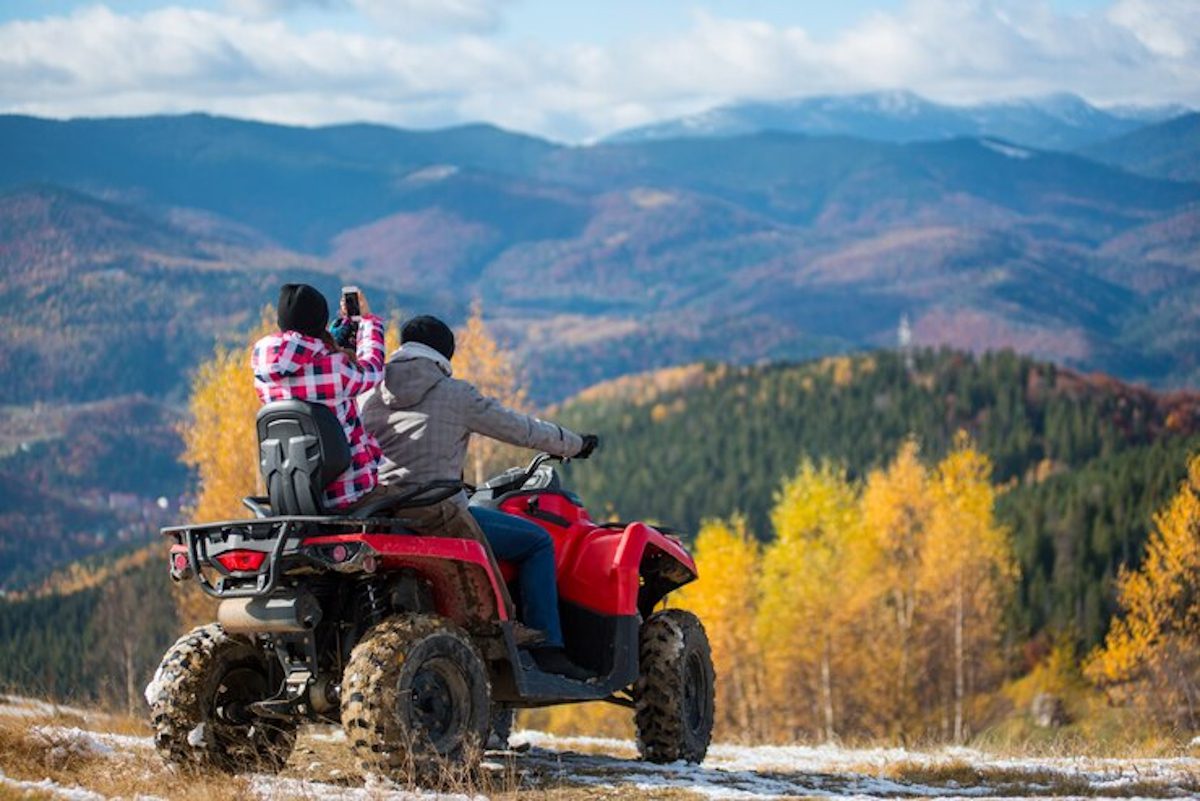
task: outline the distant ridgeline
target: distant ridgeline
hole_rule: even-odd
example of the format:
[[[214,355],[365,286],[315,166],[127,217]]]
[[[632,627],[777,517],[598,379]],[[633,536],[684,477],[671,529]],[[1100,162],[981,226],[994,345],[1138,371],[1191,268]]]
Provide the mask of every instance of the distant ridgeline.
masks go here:
[[[559,418],[581,430],[600,432],[603,444],[598,457],[570,468],[570,484],[598,511],[626,519],[652,519],[694,533],[702,519],[743,511],[760,539],[772,537],[768,516],[774,493],[805,457],[834,460],[855,477],[892,459],[905,437],[914,436],[928,459],[942,457],[959,429],[966,430],[995,463],[995,481],[1006,488],[999,501],[999,517],[1010,528],[1022,573],[1016,613],[1021,634],[1068,632],[1086,646],[1099,642],[1114,610],[1113,581],[1121,564],[1137,564],[1154,513],[1173,493],[1185,473],[1186,454],[1200,450],[1200,393],[1159,394],[1099,376],[1085,376],[1007,352],[977,358],[950,351],[917,351],[908,370],[904,354],[886,352],[793,365],[739,368],[717,365],[678,368],[612,381],[581,394],[560,409]]]

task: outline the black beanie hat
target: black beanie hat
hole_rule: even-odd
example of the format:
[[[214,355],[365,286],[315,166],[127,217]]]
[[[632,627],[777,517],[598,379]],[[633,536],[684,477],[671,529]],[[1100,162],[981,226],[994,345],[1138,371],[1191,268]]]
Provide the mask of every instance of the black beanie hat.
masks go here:
[[[440,353],[448,360],[452,358],[455,351],[455,339],[452,330],[438,318],[427,315],[421,315],[407,321],[401,329],[401,343],[416,342],[429,346]]]
[[[324,332],[329,318],[327,302],[321,293],[312,286],[305,284],[286,284],[281,287],[277,311],[277,322],[282,331],[292,330],[313,338],[320,338]]]

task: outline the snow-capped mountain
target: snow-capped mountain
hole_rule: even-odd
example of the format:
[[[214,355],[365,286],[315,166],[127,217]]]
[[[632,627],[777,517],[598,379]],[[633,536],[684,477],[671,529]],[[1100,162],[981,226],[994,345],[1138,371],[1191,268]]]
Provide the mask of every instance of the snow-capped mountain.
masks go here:
[[[773,130],[819,135],[843,135],[894,142],[943,139],[959,136],[989,136],[1044,149],[1072,149],[1122,134],[1146,124],[1177,116],[1188,110],[1178,106],[1100,108],[1075,95],[1064,93],[960,106],[934,102],[909,91],[897,90],[859,94],[809,97],[775,101],[756,101],[730,104],[691,115],[622,131],[608,138],[613,142],[631,142],[679,138],[726,137]]]

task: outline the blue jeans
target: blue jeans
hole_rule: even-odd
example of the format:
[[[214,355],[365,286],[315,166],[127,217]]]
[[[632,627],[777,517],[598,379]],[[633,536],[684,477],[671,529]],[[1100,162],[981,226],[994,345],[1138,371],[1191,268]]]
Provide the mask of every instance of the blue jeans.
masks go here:
[[[497,559],[514,563],[518,566],[518,584],[520,592],[520,616],[524,625],[546,632],[545,646],[562,647],[563,641],[559,615],[554,550],[553,542],[549,534],[539,526],[522,518],[491,509],[472,506],[468,509],[484,533]]]

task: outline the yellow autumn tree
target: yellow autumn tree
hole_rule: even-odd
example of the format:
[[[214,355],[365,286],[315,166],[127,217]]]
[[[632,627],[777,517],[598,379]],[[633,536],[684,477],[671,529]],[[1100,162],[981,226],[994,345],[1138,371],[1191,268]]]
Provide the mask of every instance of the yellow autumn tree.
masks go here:
[[[922,674],[925,662],[920,627],[923,620],[919,582],[932,507],[927,470],[920,460],[917,443],[910,439],[903,443],[895,459],[886,469],[871,471],[862,496],[863,519],[880,552],[880,567],[876,574],[876,586],[882,596],[878,619],[873,622],[877,629],[871,633],[876,641],[877,669],[868,677],[873,685],[871,694],[878,699],[876,707],[886,720],[892,736],[903,737],[909,732],[919,716],[916,680]]]
[[[1200,455],[1189,463],[1188,475],[1171,502],[1154,516],[1154,527],[1141,566],[1135,571],[1123,571],[1118,581],[1118,594],[1121,611],[1113,622],[1104,644],[1093,653],[1085,667],[1085,676],[1108,689],[1114,700],[1135,702],[1159,720],[1185,725],[1194,730],[1200,723],[1200,691],[1195,680],[1200,674]]]
[[[260,487],[255,418],[260,402],[254,389],[250,360],[250,348],[257,339],[275,329],[273,309],[266,308],[259,323],[242,344],[232,346],[220,345],[209,360],[200,365],[193,377],[188,420],[180,429],[184,445],[181,460],[196,473],[198,492],[188,511],[193,523],[242,517],[248,514],[241,501],[244,496],[257,494]],[[192,582],[175,585],[175,597],[180,621],[185,628],[211,621],[215,606]]]
[[[929,620],[930,653],[940,669],[934,676],[942,677],[943,686],[925,688],[936,698],[949,700],[943,735],[962,743],[968,734],[967,703],[971,689],[987,686],[997,677],[1003,612],[1011,594],[1017,572],[1008,533],[995,519],[995,491],[991,483],[992,466],[989,459],[975,449],[965,432],[960,432],[950,453],[938,465],[929,481],[932,507],[917,585]]]
[[[200,366],[194,375],[189,403],[189,420],[181,427],[184,446],[182,461],[196,472],[198,492],[189,512],[192,520],[198,522],[234,518],[247,513],[241,502],[242,497],[254,494],[259,483],[259,472],[255,416],[261,404],[254,389],[253,376],[250,366],[250,347],[258,339],[276,328],[268,313],[264,312],[261,322],[242,345],[218,347],[212,358]]]
[[[693,551],[699,573],[697,581],[685,586],[671,598],[672,604],[693,611],[702,620],[709,638],[717,677],[715,734],[721,740],[746,739],[756,740],[763,738],[761,648],[753,625],[757,612],[761,561],[759,545],[749,532],[744,517],[735,516],[728,520],[710,520],[703,523],[695,541]]]
[[[525,390],[520,384],[515,356],[512,352],[501,347],[484,322],[482,302],[477,299],[472,305],[468,321],[455,333],[456,345],[453,366],[455,376],[471,383],[485,396],[494,398],[511,408],[526,412],[528,406]],[[479,484],[486,480],[489,472],[501,466],[501,460],[510,461],[515,457],[512,448],[487,438],[473,436],[469,454],[474,473],[473,482]]]
[[[806,461],[795,476],[784,483],[772,512],[775,540],[765,551],[760,581],[762,598],[756,628],[763,655],[766,694],[771,701],[763,711],[770,719],[774,736],[793,740],[807,735],[833,742],[838,736],[842,709],[871,653],[856,653],[858,621],[874,594],[872,577],[879,551],[864,529],[856,490],[839,470],[828,464],[818,467]]]

